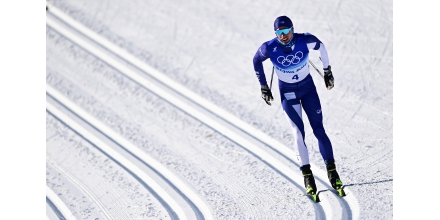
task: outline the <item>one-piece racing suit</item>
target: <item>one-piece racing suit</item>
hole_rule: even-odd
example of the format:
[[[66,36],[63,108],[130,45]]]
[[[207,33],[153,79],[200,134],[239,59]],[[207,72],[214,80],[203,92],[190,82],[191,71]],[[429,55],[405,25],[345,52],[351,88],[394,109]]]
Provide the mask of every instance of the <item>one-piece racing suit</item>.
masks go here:
[[[318,141],[320,152],[326,163],[329,159],[333,159],[333,152],[331,143],[323,127],[323,118],[320,101],[315,85],[309,71],[308,58],[309,60],[309,49],[318,50],[324,68],[328,67],[329,63],[328,55],[324,45],[318,38],[313,35],[306,33],[293,33],[292,39],[292,43],[288,45],[284,45],[276,38],[262,44],[257,51],[253,59],[254,69],[261,85],[267,85],[267,83],[263,68],[263,61],[269,58],[278,77],[281,102],[288,121],[292,128],[295,141],[293,146],[299,154],[297,158],[300,162],[300,166],[309,164],[309,157],[306,145],[304,141],[305,135],[304,124],[302,118],[302,110],[303,108],[308,118],[314,134]]]

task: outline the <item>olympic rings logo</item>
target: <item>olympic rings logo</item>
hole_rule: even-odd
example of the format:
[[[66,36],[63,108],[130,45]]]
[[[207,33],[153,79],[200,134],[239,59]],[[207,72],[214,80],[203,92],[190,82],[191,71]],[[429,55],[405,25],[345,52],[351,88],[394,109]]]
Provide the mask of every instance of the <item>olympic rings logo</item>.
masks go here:
[[[298,64],[303,57],[303,53],[300,51],[299,51],[294,54],[296,55],[288,55],[287,57],[281,56],[280,55],[277,59],[278,63],[282,64],[284,66],[290,66],[292,64]]]

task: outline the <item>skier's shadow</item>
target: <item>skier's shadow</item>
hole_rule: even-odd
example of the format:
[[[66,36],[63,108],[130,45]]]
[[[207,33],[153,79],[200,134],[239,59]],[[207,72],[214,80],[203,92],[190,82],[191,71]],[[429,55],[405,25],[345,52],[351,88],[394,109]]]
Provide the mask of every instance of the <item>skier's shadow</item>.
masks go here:
[[[383,180],[370,182],[358,183],[354,183],[343,185],[342,189],[345,189],[345,187],[356,186],[367,185],[380,183],[391,182],[393,181],[393,179],[389,179],[387,180]],[[326,189],[324,190],[319,190],[317,193],[318,196],[321,192],[332,191],[333,193],[333,189]]]
[[[349,186],[359,186],[364,185],[375,184],[380,183],[391,182],[394,180],[392,179],[387,179],[389,180],[384,180],[369,182],[360,183],[356,183],[348,184],[344,185],[344,187]]]

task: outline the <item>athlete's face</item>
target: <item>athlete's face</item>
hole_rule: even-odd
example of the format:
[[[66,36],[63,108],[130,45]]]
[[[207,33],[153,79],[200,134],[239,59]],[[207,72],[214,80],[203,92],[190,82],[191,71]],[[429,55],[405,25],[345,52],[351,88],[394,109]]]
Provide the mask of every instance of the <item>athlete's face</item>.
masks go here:
[[[289,42],[293,35],[291,28],[285,26],[281,26],[283,27],[280,27],[276,30],[276,34],[278,38],[279,39],[283,42],[285,43]],[[290,31],[287,33],[285,32]]]

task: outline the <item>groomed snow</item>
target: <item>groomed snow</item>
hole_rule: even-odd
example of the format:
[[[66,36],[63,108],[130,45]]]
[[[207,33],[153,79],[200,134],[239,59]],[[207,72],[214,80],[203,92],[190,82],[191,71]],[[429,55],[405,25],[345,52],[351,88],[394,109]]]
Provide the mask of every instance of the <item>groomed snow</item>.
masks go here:
[[[274,37],[272,27],[274,18],[285,14],[292,18],[296,32],[310,32],[322,40],[328,49],[336,83],[334,90],[327,91],[319,75],[310,68],[321,98],[325,128],[332,142],[339,172],[358,207],[352,207],[351,214],[362,219],[393,219],[393,6],[391,1],[331,2],[308,1],[301,4],[287,1],[277,4],[248,1],[186,1],[182,3],[167,1],[79,1],[48,1],[55,7],[70,17],[193,92],[285,145],[291,148],[292,136],[278,101],[269,107],[260,98],[259,85],[252,68],[252,58],[257,48],[265,41]],[[180,109],[153,92],[123,75],[112,63],[106,63],[47,25],[46,30],[46,83],[120,135],[160,162],[190,186],[207,205],[214,219],[295,219],[322,218],[320,210],[325,209],[310,202],[302,193],[301,182],[294,183],[243,147]],[[78,219],[112,218],[121,219],[129,218],[168,219],[170,214],[153,195],[132,176],[86,139],[61,122],[49,110],[46,114],[46,184],[64,201]],[[323,171],[324,167],[311,127],[306,126],[306,143],[309,148],[312,163]],[[266,77],[270,78],[271,64],[265,61]],[[332,213],[328,218],[348,218],[345,214]],[[312,52],[312,62],[321,67],[317,54]],[[299,174],[298,167],[292,162],[284,163]],[[329,197],[331,192],[327,190],[321,193],[323,198]],[[279,99],[276,82],[273,95]],[[55,102],[48,96],[48,102]]]
[[[436,162],[435,144],[437,116],[435,104],[437,87],[435,57],[437,35],[428,21],[435,20],[435,7],[419,2],[404,6],[400,2],[372,0],[362,1],[231,1],[149,1],[133,0],[121,1],[49,0],[49,4],[70,18],[141,62],[194,94],[196,100],[212,105],[255,130],[242,130],[224,121],[220,116],[169,87],[129,62],[121,53],[114,53],[57,18],[53,11],[36,11],[44,2],[27,5],[6,5],[0,19],[5,30],[2,38],[3,66],[2,106],[3,150],[1,185],[5,207],[1,219],[57,219],[61,216],[72,219],[290,219],[400,219],[431,218],[436,215],[436,207],[429,200],[437,197],[431,180],[427,186],[434,194],[428,198],[407,191],[411,186],[422,187],[418,182],[435,176]],[[324,181],[318,183],[322,203],[315,204],[304,196],[300,174],[294,154],[283,155],[274,148],[279,147],[285,152],[292,152],[293,137],[280,105],[276,76],[273,90],[275,101],[268,107],[261,98],[259,85],[252,66],[253,55],[263,42],[273,38],[273,20],[280,15],[292,17],[296,32],[310,32],[323,41],[327,48],[336,82],[334,90],[326,90],[322,78],[311,68],[311,73],[321,99],[325,128],[333,144],[337,167],[349,193],[345,198],[336,198]],[[309,149],[312,168],[317,175],[325,169],[312,131],[306,118],[306,143]],[[322,69],[317,53],[312,51],[311,61]],[[272,65],[265,61],[266,78],[270,79]],[[145,78],[145,83],[130,77],[127,71]],[[84,49],[73,37],[91,45]],[[54,27],[55,23],[66,30],[66,34]],[[261,132],[261,137],[252,137],[254,131]],[[98,52],[110,57],[107,62]],[[45,209],[41,199],[46,195]],[[44,172],[45,178],[35,178]],[[32,194],[36,194],[36,200],[31,200]]]

